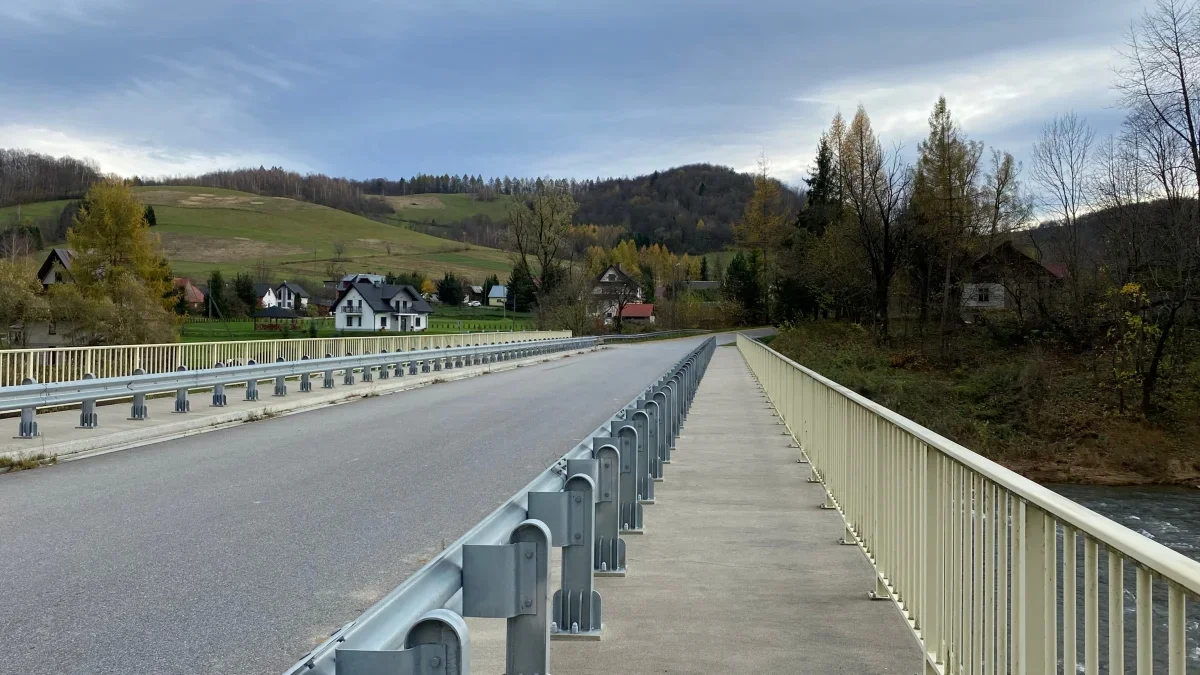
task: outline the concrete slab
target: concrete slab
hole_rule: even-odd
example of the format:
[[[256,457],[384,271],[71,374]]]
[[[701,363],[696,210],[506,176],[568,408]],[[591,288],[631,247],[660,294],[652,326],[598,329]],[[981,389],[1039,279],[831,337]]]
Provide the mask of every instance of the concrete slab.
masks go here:
[[[145,420],[129,420],[130,405],[128,401],[97,406],[99,428],[79,429],[80,412],[78,408],[38,414],[36,419],[40,436],[30,439],[15,438],[19,422],[15,417],[0,419],[0,424],[9,427],[13,436],[0,439],[0,456],[25,456],[42,454],[68,460],[204,432],[250,421],[427,386],[435,383],[494,373],[561,358],[591,350],[573,350],[563,352],[466,367],[380,379],[377,370],[373,382],[363,382],[357,373],[355,385],[344,385],[341,372],[335,373],[335,388],[323,389],[320,375],[313,376],[313,391],[301,393],[299,379],[287,381],[287,396],[273,396],[273,381],[259,381],[257,401],[244,401],[245,389],[242,385],[226,386],[227,406],[211,407],[211,389],[189,392],[190,412],[174,413],[175,394],[147,399],[149,418]]]
[[[807,483],[808,465],[796,463],[797,453],[780,433],[738,351],[717,349],[677,444],[667,482],[658,487],[657,505],[646,513],[651,532],[645,537],[627,537],[629,575],[623,578],[599,578],[596,585],[603,597],[605,632],[601,643],[552,643],[553,674],[637,675],[754,673],[758,675],[911,674],[923,672],[921,651],[893,603],[869,601],[867,591],[875,588],[872,567],[858,548],[837,544],[845,528],[839,514],[817,509],[825,494],[820,486]],[[469,619],[472,672],[496,675],[504,672],[504,621]],[[558,561],[554,559],[552,588],[558,588]]]

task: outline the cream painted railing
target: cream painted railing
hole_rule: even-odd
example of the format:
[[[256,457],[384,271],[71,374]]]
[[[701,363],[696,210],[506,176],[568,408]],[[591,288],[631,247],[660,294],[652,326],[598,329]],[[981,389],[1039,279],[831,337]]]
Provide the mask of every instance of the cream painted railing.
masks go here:
[[[312,358],[358,354],[500,344],[571,337],[571,331],[522,331],[488,333],[320,338],[81,347],[0,350],[0,386],[18,386],[27,377],[41,383],[77,380],[89,373],[99,378],[127,376],[140,367],[147,373],[166,373],[183,366],[189,369],[208,368],[217,363],[245,365],[251,358],[258,363],[298,360],[305,356]]]
[[[1183,675],[1200,671],[1200,625],[1194,603],[1189,617],[1188,601],[1200,597],[1200,564],[1019,475],[883,407],[739,334],[737,347],[811,465],[811,480],[822,483],[828,496],[824,507],[837,509],[846,521],[846,541],[860,546],[877,570],[875,596],[893,599],[926,652],[926,673],[1013,674],[1023,675],[1125,673]]]

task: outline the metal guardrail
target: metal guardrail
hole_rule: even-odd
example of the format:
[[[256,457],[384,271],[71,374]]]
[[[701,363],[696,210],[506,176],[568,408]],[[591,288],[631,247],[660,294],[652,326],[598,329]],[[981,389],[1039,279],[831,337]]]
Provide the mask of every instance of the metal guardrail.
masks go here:
[[[470,673],[470,647],[464,616],[507,618],[506,671],[511,674],[549,674],[550,640],[599,634],[602,626],[602,602],[593,585],[595,575],[625,576],[625,546],[620,533],[642,532],[642,503],[653,499],[654,480],[660,478],[716,343],[711,337],[671,368],[556,463],[371,608],[336,632],[287,671],[288,675],[464,675]],[[550,547],[563,547],[562,588],[549,594]]]
[[[61,382],[81,379],[89,373],[101,378],[129,376],[138,368],[147,373],[169,373],[182,366],[192,369],[205,368],[214,363],[246,363],[252,359],[260,363],[273,362],[281,358],[288,361],[298,361],[305,355],[391,352],[514,343],[573,337],[570,331],[508,331],[484,333],[428,335],[398,335],[327,338],[307,338],[131,345],[0,350],[0,387],[19,385],[26,377],[41,382]]]
[[[632,334],[612,334],[599,336],[603,342],[629,342],[641,340],[665,338],[678,336],[681,337],[710,333],[711,331],[700,329],[679,329],[674,330]]]
[[[393,370],[396,377],[403,377],[405,364],[412,375],[419,369],[426,372],[595,346],[596,338],[586,337],[398,352],[385,352],[310,359],[306,354],[298,360],[288,361],[280,357],[276,362],[257,364],[251,359],[246,365],[229,365],[219,362],[200,370],[189,370],[181,366],[172,373],[136,373],[122,377],[96,378],[89,373],[78,380],[66,382],[38,383],[29,378],[23,385],[0,388],[0,410],[22,410],[18,438],[33,438],[37,436],[36,408],[81,403],[80,428],[98,427],[97,400],[134,397],[130,419],[146,419],[146,395],[172,391],[176,393],[175,412],[185,413],[190,410],[189,389],[212,388],[212,405],[220,407],[227,404],[225,385],[245,383],[245,400],[258,400],[258,381],[273,379],[275,396],[286,396],[288,377],[300,377],[300,391],[306,392],[312,389],[311,374],[323,373],[322,388],[334,388],[334,372],[342,371],[344,384],[354,384],[356,370],[363,381],[388,378]]]
[[[847,525],[844,543],[860,545],[874,565],[878,579],[872,597],[895,600],[924,649],[927,673],[1019,673],[1027,675],[1086,672],[1183,675],[1194,670],[1200,621],[1186,609],[1200,594],[1200,563],[1130,530],[959,445],[739,334],[737,347],[810,464],[810,482],[821,482],[828,496],[822,507],[839,510]]]

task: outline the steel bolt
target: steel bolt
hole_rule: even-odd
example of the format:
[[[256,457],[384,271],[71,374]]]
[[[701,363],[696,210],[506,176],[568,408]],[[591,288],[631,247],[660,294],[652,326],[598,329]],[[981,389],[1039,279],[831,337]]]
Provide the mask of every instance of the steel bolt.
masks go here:
[[[436,668],[440,666],[441,662],[440,658],[436,656],[432,658],[430,663],[432,667]]]
[[[604,494],[605,499],[606,497],[607,499],[610,495],[610,493],[606,492]]]
[[[574,537],[576,540],[580,540],[582,538],[582,534],[580,533],[575,533]]]
[[[534,552],[532,551],[527,551],[525,555],[526,558],[529,559],[534,557]]]
[[[576,495],[574,499],[575,502],[577,503],[581,503],[582,499],[581,496],[577,495]]]
[[[524,604],[525,607],[532,607],[533,602],[532,599],[525,599]]]

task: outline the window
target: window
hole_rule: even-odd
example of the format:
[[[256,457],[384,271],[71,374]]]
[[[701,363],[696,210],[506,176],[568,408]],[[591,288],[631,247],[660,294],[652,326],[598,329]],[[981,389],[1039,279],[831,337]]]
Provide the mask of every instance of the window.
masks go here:
[[[977,298],[979,303],[990,303],[990,286],[986,285],[981,285],[977,287]]]
[[[55,271],[54,274],[54,282],[61,282],[62,280],[62,272],[60,271]]]
[[[386,316],[382,316],[380,319],[380,329],[386,330],[388,326],[388,320]]]

